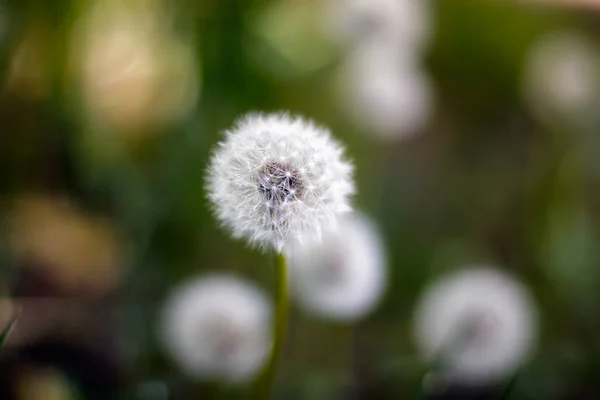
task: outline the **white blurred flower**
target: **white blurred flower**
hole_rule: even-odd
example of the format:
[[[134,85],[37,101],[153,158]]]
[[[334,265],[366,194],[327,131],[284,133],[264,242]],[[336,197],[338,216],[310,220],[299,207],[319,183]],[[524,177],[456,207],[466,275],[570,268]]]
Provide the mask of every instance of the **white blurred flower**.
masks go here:
[[[232,382],[248,381],[257,373],[266,360],[271,347],[271,305],[263,293],[253,286],[233,276],[222,274],[215,274],[194,279],[178,288],[167,301],[163,311],[160,329],[164,346],[185,372],[195,378],[221,380]]]
[[[352,165],[343,158],[343,150],[339,143],[333,139],[327,129],[298,117],[291,117],[286,114],[250,114],[237,121],[233,129],[226,132],[226,138],[219,144],[210,161],[207,176],[208,196],[219,220],[236,238],[245,237],[250,243],[265,247],[272,244],[279,252],[287,240],[314,235],[318,236],[322,228],[334,224],[339,214],[350,210],[349,197],[353,192]]]
[[[532,50],[527,61],[523,84],[524,95],[528,105],[544,119],[551,119],[556,116],[570,118],[574,118],[596,111],[593,107],[599,98],[598,93],[600,86],[600,75],[598,71],[600,65],[598,52],[594,45],[586,38],[576,33],[570,32],[558,32],[549,34],[538,41]]]
[[[426,45],[431,35],[432,28],[430,18],[429,2],[424,0],[330,0],[327,15],[328,24],[333,35],[343,40],[360,45],[368,42],[377,41],[389,42],[396,46],[404,48],[409,47],[413,50],[419,50]]]
[[[94,122],[109,125],[130,132],[136,133],[181,118],[195,103],[198,92],[197,64],[190,47],[179,40],[169,31],[167,21],[161,18],[160,11],[152,7],[135,12],[123,6],[100,3],[88,11],[76,24],[71,52],[71,65],[79,85],[86,112]]]
[[[424,127],[430,118],[433,107],[433,89],[429,79],[410,55],[399,55],[386,51],[384,46],[374,45],[359,49],[349,56],[341,76],[338,90],[339,98],[345,113],[354,123],[378,136],[382,139],[394,139],[412,136]]]
[[[321,316],[339,320],[355,320],[364,316],[376,306],[385,288],[386,276],[386,256],[380,236],[373,224],[366,217],[356,214],[350,214],[340,219],[337,229],[324,232],[322,240],[295,244],[287,248],[290,262],[290,281],[294,298],[307,310]]]
[[[442,362],[451,379],[468,384],[477,384],[490,383],[501,379],[516,369],[525,361],[531,350],[537,335],[537,310],[526,288],[507,273],[485,267],[467,269],[456,272],[435,283],[425,292],[415,312],[414,329],[414,339],[424,357],[431,362]]]

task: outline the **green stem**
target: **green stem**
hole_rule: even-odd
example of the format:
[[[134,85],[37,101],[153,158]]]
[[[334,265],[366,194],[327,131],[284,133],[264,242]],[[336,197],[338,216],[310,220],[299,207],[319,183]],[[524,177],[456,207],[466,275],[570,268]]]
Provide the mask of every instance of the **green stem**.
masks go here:
[[[288,289],[286,260],[284,255],[280,253],[276,253],[274,259],[276,278],[275,303],[275,318],[273,324],[273,341],[270,358],[258,381],[259,398],[264,399],[269,399],[275,380],[277,363],[281,353],[286,333],[289,309]]]
[[[15,312],[11,320],[7,326],[6,326],[4,331],[0,336],[0,347],[3,347],[10,334],[16,323],[19,318],[19,312]]]
[[[518,377],[518,371],[511,376],[511,377],[504,387],[501,395],[500,400],[508,400],[509,397],[514,389],[515,384]]]

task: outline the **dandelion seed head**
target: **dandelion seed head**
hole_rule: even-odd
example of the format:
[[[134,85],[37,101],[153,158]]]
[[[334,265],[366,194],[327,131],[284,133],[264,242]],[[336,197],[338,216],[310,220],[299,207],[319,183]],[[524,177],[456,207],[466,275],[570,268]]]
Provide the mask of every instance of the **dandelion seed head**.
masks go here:
[[[304,309],[319,316],[339,320],[355,320],[363,317],[375,308],[385,288],[386,276],[386,268],[385,253],[378,233],[370,221],[364,216],[354,213],[341,218],[336,228],[331,228],[323,232],[322,239],[293,244],[286,248],[290,263],[290,281],[293,296]]]
[[[380,140],[390,140],[408,138],[419,132],[426,126],[433,111],[434,95],[432,85],[429,78],[410,55],[395,55],[382,45],[371,45],[356,50],[349,55],[342,70],[340,77],[338,96],[344,112],[355,124],[371,132]]]
[[[327,21],[329,29],[333,37],[359,45],[380,41],[389,42],[401,47],[409,48],[413,51],[419,50],[426,46],[432,34],[432,30],[430,6],[428,0],[329,0],[329,6],[327,12]]]
[[[537,310],[530,295],[524,286],[506,273],[488,267],[466,268],[454,273],[433,284],[424,294],[416,309],[414,323],[414,339],[424,358],[430,362],[441,361],[448,368],[444,373],[458,382],[475,385],[495,382],[518,368],[528,357],[534,344],[537,332]]]
[[[215,274],[197,278],[176,289],[164,307],[160,328],[161,338],[166,349],[183,370],[192,378],[222,380],[230,383],[248,381],[258,372],[266,360],[271,344],[270,326],[271,320],[271,305],[263,293],[253,286],[233,276],[224,274]]]
[[[322,227],[333,224],[338,215],[350,210],[349,199],[354,190],[352,179],[352,165],[344,159],[342,147],[330,136],[329,131],[299,117],[293,117],[281,114],[250,114],[239,120],[231,130],[227,131],[224,141],[219,144],[211,159],[207,175],[208,196],[221,223],[229,229],[236,238],[245,238],[252,244],[265,248],[270,245],[281,251],[286,241],[304,236],[316,235]]]

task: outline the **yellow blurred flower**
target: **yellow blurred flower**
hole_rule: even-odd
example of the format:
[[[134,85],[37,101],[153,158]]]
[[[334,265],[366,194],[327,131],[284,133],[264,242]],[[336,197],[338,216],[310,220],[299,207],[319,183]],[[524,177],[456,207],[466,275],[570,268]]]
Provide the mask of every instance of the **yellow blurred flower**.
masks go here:
[[[106,125],[133,136],[146,132],[183,117],[195,104],[198,92],[197,64],[191,47],[180,40],[168,29],[167,21],[161,14],[159,8],[150,6],[130,7],[103,2],[89,9],[75,25],[70,57],[71,67],[83,101],[86,115],[95,124]]]
[[[96,290],[102,292],[114,286],[118,277],[119,259],[119,249],[115,230],[107,221],[99,217],[84,214],[66,199],[60,197],[40,196],[25,196],[17,200],[12,212],[10,237],[12,248],[19,260],[32,261],[36,267],[47,269],[60,287],[67,290]]]
[[[22,400],[74,400],[79,398],[76,394],[75,389],[70,385],[67,377],[58,370],[51,368],[34,368],[26,368],[24,372],[18,375],[15,383],[16,385],[17,399]]]

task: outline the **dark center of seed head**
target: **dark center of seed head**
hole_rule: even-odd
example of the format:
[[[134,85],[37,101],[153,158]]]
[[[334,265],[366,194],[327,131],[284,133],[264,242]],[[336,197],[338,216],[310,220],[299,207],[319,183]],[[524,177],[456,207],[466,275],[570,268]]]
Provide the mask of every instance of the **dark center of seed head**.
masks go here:
[[[497,329],[497,322],[494,315],[481,311],[473,311],[466,316],[462,322],[459,333],[462,346],[469,347],[480,347],[489,346],[493,341],[496,329]]]
[[[272,207],[280,206],[289,202],[300,198],[304,192],[304,184],[298,171],[283,163],[277,162],[267,162],[258,173],[258,188],[267,203]]]
[[[319,271],[319,281],[326,286],[335,286],[344,284],[347,278],[347,270],[345,263],[344,255],[338,250],[333,248],[327,250],[322,254],[321,267]]]
[[[243,341],[243,333],[236,326],[233,322],[216,315],[213,321],[204,328],[207,333],[208,338],[213,342],[212,354],[217,359],[228,359],[233,357],[238,353]]]

